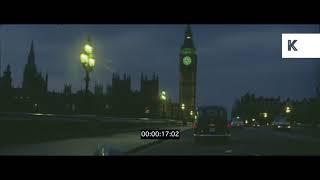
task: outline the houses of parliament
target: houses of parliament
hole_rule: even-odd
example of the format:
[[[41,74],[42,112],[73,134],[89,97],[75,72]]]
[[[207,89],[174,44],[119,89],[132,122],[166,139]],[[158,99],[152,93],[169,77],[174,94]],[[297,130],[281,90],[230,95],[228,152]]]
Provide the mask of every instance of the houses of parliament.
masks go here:
[[[131,76],[125,73],[121,75],[117,73],[113,73],[112,78],[112,84],[108,86],[104,89],[102,85],[98,84],[94,84],[94,91],[87,94],[82,90],[72,93],[72,84],[65,84],[64,89],[60,92],[49,91],[48,88],[49,78],[47,72],[45,75],[37,69],[36,63],[34,43],[31,41],[30,49],[25,66],[24,66],[22,86],[20,87],[13,87],[11,69],[10,65],[7,66],[0,77],[0,112],[22,112],[61,113],[65,114],[74,113],[78,114],[87,113],[121,116],[133,116],[156,117],[160,116],[161,103],[159,97],[159,77],[154,73],[150,78],[145,74],[141,73],[140,84],[140,90],[133,91],[131,88]]]
[[[64,114],[97,114],[115,116],[152,117],[158,117],[163,116],[173,118],[178,118],[183,116],[180,106],[183,105],[188,112],[195,112],[196,96],[196,73],[197,61],[196,50],[193,43],[191,28],[188,25],[185,32],[184,41],[179,53],[178,63],[180,72],[179,95],[179,103],[173,103],[169,98],[164,101],[160,99],[159,82],[159,75],[155,73],[148,77],[144,72],[140,74],[140,90],[132,90],[131,85],[131,76],[128,74],[113,73],[111,85],[109,85],[104,89],[102,84],[94,84],[93,92],[81,90],[72,93],[72,84],[65,84],[64,89],[60,92],[48,91],[48,84],[50,80],[47,73],[40,72],[36,65],[36,48],[32,41],[23,73],[23,81],[21,87],[13,87],[12,82],[10,65],[8,65],[0,76],[0,112],[28,112]]]

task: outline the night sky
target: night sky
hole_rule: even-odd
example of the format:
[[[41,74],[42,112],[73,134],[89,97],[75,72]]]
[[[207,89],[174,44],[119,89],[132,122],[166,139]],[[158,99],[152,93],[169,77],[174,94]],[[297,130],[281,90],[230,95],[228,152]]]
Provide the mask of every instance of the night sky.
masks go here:
[[[49,72],[49,90],[62,91],[65,83],[71,83],[73,92],[84,87],[84,73],[79,58],[79,53],[89,34],[94,43],[96,51],[96,67],[92,75],[93,80],[91,88],[95,81],[105,86],[111,83],[112,72],[130,73],[132,81],[132,89],[139,89],[140,72],[146,73],[151,77],[153,72],[159,73],[160,88],[166,90],[173,100],[178,101],[178,69],[179,51],[184,39],[185,25],[0,25],[0,35],[2,46],[2,71],[7,64],[11,65],[14,87],[21,86],[23,69],[27,59],[31,41],[34,40],[37,68],[44,73]],[[280,96],[284,98],[289,97],[295,99],[315,96],[315,87],[320,78],[320,61],[316,59],[282,60],[281,55],[281,33],[303,33],[318,32],[318,25],[192,25],[193,36],[198,55],[198,72],[197,101],[198,105],[222,105],[227,107],[229,111],[235,99],[249,91],[259,96]]]

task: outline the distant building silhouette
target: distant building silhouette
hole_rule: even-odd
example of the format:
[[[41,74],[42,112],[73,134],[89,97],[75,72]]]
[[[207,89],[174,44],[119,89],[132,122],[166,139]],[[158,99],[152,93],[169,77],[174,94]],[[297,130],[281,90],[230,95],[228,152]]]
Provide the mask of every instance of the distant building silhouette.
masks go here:
[[[124,115],[128,115],[131,110],[129,109],[132,108],[129,103],[130,102],[132,102],[131,80],[131,77],[126,75],[126,74],[123,75],[123,79],[121,79],[120,75],[117,73],[113,73],[112,76],[111,96],[111,108],[113,113],[116,114],[120,114],[123,112]]]
[[[148,77],[141,74],[140,85],[140,90],[133,91],[131,88],[131,76],[124,73],[122,79],[118,73],[113,73],[112,78],[112,85],[106,88],[109,96],[110,94],[110,104],[111,112],[116,115],[130,115],[151,117],[158,116],[159,114],[160,103],[159,98],[159,79],[154,72],[152,79],[148,79]]]
[[[3,111],[9,111],[12,109],[13,103],[13,92],[11,72],[10,66],[9,64],[3,73],[3,74],[0,78],[0,100],[1,104],[0,105],[0,109]]]
[[[159,114],[160,107],[159,90],[159,81],[158,74],[156,77],[155,73],[153,73],[153,77],[149,80],[146,75],[145,77],[142,72],[140,80],[140,101],[142,102],[143,108],[151,114],[151,116],[158,116]]]
[[[103,96],[104,95],[103,90],[103,86],[101,84],[97,84],[96,82],[94,89],[94,94],[97,96]]]
[[[155,73],[149,78],[142,73],[140,81],[140,89],[133,91],[131,88],[131,76],[125,73],[121,76],[117,73],[113,73],[112,78],[112,84],[106,86],[106,92],[101,84],[95,83],[94,92],[85,93],[82,89],[73,93],[71,84],[65,84],[61,91],[48,91],[48,73],[44,77],[37,68],[35,60],[35,53],[34,44],[32,40],[28,55],[27,62],[24,68],[22,86],[12,87],[12,81],[10,65],[4,70],[0,77],[0,112],[10,111],[15,112],[35,112],[61,114],[67,114],[71,113],[78,114],[105,114],[115,116],[140,117],[159,117],[160,113],[159,81],[159,77]],[[166,112],[168,116],[174,115],[179,106],[177,105],[168,106]]]
[[[7,95],[7,93],[10,93],[12,88],[12,81],[11,72],[10,65],[8,65],[6,69],[3,73],[3,74],[2,78],[0,75],[0,90],[3,94]]]
[[[37,68],[35,62],[35,57],[33,41],[32,41],[27,63],[25,66],[23,76],[23,80],[22,87],[23,91],[27,96],[42,95],[46,93],[47,92],[48,84],[48,75],[47,73],[44,79],[44,76],[43,78],[41,73],[37,71]]]
[[[71,95],[72,93],[72,88],[71,84],[65,84],[64,87],[64,95]]]
[[[112,78],[112,88],[111,90],[112,96],[126,96],[130,94],[131,90],[131,80],[130,76],[126,76],[126,74],[125,73],[122,80],[118,73],[113,73]]]

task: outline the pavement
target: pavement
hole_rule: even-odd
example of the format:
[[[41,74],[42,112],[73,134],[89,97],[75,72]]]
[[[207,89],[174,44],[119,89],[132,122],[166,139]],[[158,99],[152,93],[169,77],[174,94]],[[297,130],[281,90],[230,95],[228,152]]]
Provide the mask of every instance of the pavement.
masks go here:
[[[19,155],[51,156],[90,156],[94,155],[97,150],[101,151],[102,149],[105,156],[112,155],[125,155],[131,152],[135,152],[141,148],[145,148],[151,145],[153,145],[161,142],[163,140],[141,139],[140,136],[140,130],[135,132],[117,134],[107,137],[85,138],[71,139],[59,141],[43,143],[18,145],[3,147],[0,148],[0,155]],[[189,126],[182,127],[184,126],[178,126],[167,128],[168,129],[180,129],[181,133],[191,128],[190,124]]]
[[[198,156],[206,155],[239,156],[311,156],[320,156],[320,137],[316,136],[312,136],[315,134],[302,133],[294,129],[287,131],[280,131],[275,129],[265,128],[246,128],[242,129],[231,129],[231,140],[227,143],[216,143],[213,139],[210,141],[203,144],[199,144],[194,142],[192,130],[187,130],[179,140],[167,140],[159,144],[143,149],[140,151],[129,154],[136,156],[155,156],[168,155],[183,156],[187,155]],[[320,129],[316,132],[320,135]]]

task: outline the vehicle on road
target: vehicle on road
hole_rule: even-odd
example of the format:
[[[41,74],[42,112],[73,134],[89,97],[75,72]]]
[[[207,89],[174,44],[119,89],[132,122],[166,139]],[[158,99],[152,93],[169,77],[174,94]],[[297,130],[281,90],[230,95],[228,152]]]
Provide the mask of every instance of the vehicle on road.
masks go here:
[[[218,106],[205,106],[207,107],[202,107],[198,108],[198,118],[195,120],[193,125],[194,139],[196,143],[201,142],[224,142],[228,141],[231,135],[229,130],[231,126],[227,119],[227,112],[225,108]]]
[[[237,118],[233,118],[231,122],[231,127],[234,128],[243,128],[244,126],[244,122],[241,120]]]
[[[272,125],[273,128],[278,129],[287,129],[285,130],[291,129],[291,125],[289,121],[288,121],[286,117],[276,117],[273,122]]]

